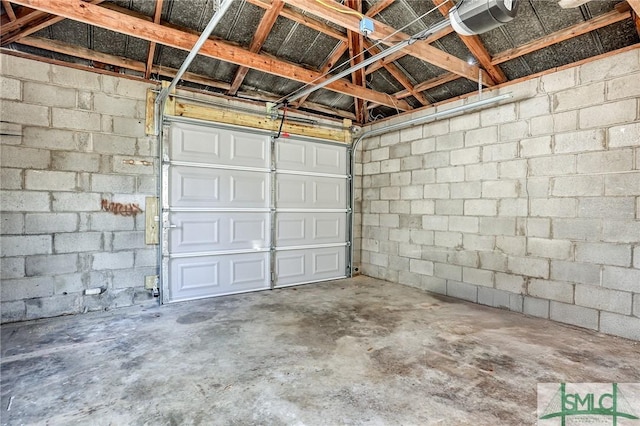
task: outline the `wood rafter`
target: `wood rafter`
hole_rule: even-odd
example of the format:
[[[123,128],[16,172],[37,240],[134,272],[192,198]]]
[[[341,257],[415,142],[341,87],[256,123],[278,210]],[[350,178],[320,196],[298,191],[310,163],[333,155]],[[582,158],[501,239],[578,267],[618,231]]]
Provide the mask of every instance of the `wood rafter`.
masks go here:
[[[364,60],[363,54],[363,36],[357,31],[347,30],[350,60],[350,64],[352,67],[358,65]],[[365,112],[365,104],[364,100],[357,98],[354,99],[356,119],[359,123],[364,123],[366,115]],[[351,77],[353,83],[359,86],[366,87],[366,80],[363,68],[352,72]],[[358,12],[362,12],[362,0],[347,0],[346,5],[350,8]]]
[[[638,35],[640,36],[640,0],[627,0],[627,2],[631,8],[632,12],[631,16],[634,21]]]
[[[503,71],[498,66],[491,63],[491,57],[478,35],[468,36],[458,35],[461,40],[482,67],[491,77],[496,83],[503,83],[507,81],[507,78]],[[433,0],[434,3],[438,8],[444,17],[448,16],[449,12],[453,6],[453,3],[449,0]]]
[[[8,16],[10,21],[14,21],[17,19],[14,11],[12,6],[8,0],[1,0],[2,5]]]
[[[0,36],[3,36],[20,28],[35,20],[46,16],[47,14],[44,12],[38,11],[28,8],[22,7],[16,14],[16,19],[12,21],[6,22],[2,22],[2,26],[0,26]]]
[[[266,40],[278,17],[284,6],[284,2],[281,0],[274,0],[269,9],[267,9],[261,20],[250,44],[249,50],[254,53],[258,53]],[[236,72],[229,91],[229,95],[235,95],[242,83],[249,70],[249,67],[240,67]]]
[[[405,89],[408,93],[416,98],[421,104],[425,106],[431,104],[427,99],[421,92],[416,90],[414,86],[404,72],[392,63],[388,63],[383,66]],[[381,50],[369,42],[365,42],[365,46],[374,54],[378,54]]]
[[[372,73],[385,66],[383,64],[394,62],[403,57],[407,55],[407,52],[400,51],[386,57],[379,61],[370,65],[366,69],[366,73],[367,75]],[[427,43],[432,43],[440,39],[453,32],[452,26],[447,26],[447,27],[436,32],[428,37],[424,42]]]
[[[149,79],[152,71],[153,65],[153,61],[155,54],[156,46],[156,42],[150,42],[147,57],[144,79]],[[156,0],[153,21],[156,25],[160,23],[162,11],[163,4],[163,0]]]
[[[442,75],[428,80],[418,84],[414,86],[413,91],[422,92],[458,79],[461,78],[460,76],[452,73],[446,73]],[[398,99],[402,99],[413,95],[411,91],[405,89],[391,95]],[[380,106],[380,104],[374,104],[370,103],[367,108],[370,109]]]
[[[280,16],[284,17],[305,26],[344,42],[347,42],[347,38],[345,34],[331,27],[320,21],[308,16],[302,14],[286,6],[280,11]],[[267,9],[271,7],[272,0],[246,0],[247,2],[259,7]]]
[[[495,84],[492,78],[483,70],[441,50],[434,47],[423,41],[418,41],[403,48],[406,53],[444,69],[467,78],[473,81],[478,81],[481,73],[483,82],[487,85],[491,86]],[[285,2],[350,30],[358,32],[360,19],[347,13],[349,9],[339,3],[334,4],[332,8],[328,8],[319,2],[303,0],[285,0]],[[381,22],[372,19],[376,29],[370,38],[377,40],[384,40],[385,44],[392,45],[399,41],[405,40],[411,36],[397,32],[391,27]]]
[[[119,13],[109,9],[79,1],[51,0],[16,0],[13,2],[19,4],[63,17],[172,47],[183,50],[190,50],[197,40],[197,36],[192,34]],[[322,77],[318,72],[309,70],[266,55],[257,54],[223,41],[209,39],[204,44],[200,51],[202,55],[258,70],[264,72],[304,83],[310,83]],[[345,80],[340,80],[327,85],[327,89],[351,96],[365,99],[403,110],[408,110],[412,107],[404,101],[391,99],[385,94],[357,86]]]
[[[15,31],[8,33],[0,32],[2,34],[1,38],[0,45],[4,46],[43,29],[61,21],[66,18],[51,15],[46,13],[42,14],[35,11],[25,17],[24,21]],[[90,0],[89,3],[98,5],[105,0]],[[11,23],[19,22],[17,19]]]
[[[392,5],[395,0],[380,0],[375,4],[367,11],[366,16],[370,17],[374,17],[390,6]]]
[[[18,41],[18,43],[53,52],[59,53],[84,59],[89,61],[102,63],[143,73],[146,68],[146,63],[129,59],[92,50],[86,48],[57,41],[33,36],[28,36]],[[187,72],[183,75],[182,80],[219,89],[225,91],[229,90],[230,84],[225,82],[219,81],[203,75],[191,72]],[[306,107],[311,111],[313,111],[340,116],[345,118],[354,119],[354,115],[345,111],[338,110],[314,103],[307,103]],[[153,65],[152,69],[152,73],[167,77],[172,78],[177,74],[177,69],[169,67]],[[253,92],[239,92],[238,96],[242,97],[267,101],[273,101],[277,98],[267,96]],[[85,69],[92,70],[89,67],[77,65],[76,66]]]
[[[321,67],[320,73],[323,75],[330,71],[334,67],[336,63],[348,49],[348,43],[339,43],[326,61],[322,68]],[[294,106],[295,108],[299,108],[303,104],[305,103],[309,95],[306,95],[298,100]]]
[[[323,75],[330,71],[348,48],[348,42],[340,42],[326,60],[325,63],[320,71]],[[392,4],[394,0],[381,0],[366,12],[366,16],[370,17],[374,17]],[[299,108],[303,104],[304,104],[309,95],[306,95],[296,102],[295,108]],[[365,82],[366,80],[366,73],[365,75]]]
[[[569,39],[621,21],[631,17],[631,12],[627,10],[626,12],[621,12],[614,10],[589,20],[555,32],[526,44],[497,54],[493,57],[492,62],[495,65],[502,63],[561,42]]]

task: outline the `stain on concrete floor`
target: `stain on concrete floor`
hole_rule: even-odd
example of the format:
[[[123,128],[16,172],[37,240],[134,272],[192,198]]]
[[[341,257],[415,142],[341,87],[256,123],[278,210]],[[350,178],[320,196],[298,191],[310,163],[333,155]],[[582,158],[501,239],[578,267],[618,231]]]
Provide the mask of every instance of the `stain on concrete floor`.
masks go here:
[[[2,325],[2,338],[0,422],[4,425],[32,424],[143,425],[250,425],[515,425],[536,424],[536,387],[539,382],[640,382],[640,343],[424,293],[419,290],[366,277],[357,278],[285,289],[182,303],[154,308],[126,308],[113,311]]]

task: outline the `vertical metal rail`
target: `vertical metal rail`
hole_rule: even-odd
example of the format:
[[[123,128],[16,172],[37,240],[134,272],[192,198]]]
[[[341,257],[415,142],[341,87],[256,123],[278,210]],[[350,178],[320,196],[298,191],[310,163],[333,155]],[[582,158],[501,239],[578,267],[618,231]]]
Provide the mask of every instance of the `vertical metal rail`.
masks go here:
[[[277,183],[276,178],[276,146],[277,140],[275,136],[271,136],[271,145],[270,143],[271,150],[270,154],[271,158],[271,167],[269,187],[270,187],[270,221],[271,225],[270,250],[270,288],[274,290],[277,279],[276,270],[276,242],[277,232],[276,228],[277,224],[276,197],[276,187]]]
[[[345,275],[349,277],[353,276],[353,252],[354,242],[353,237],[354,201],[353,193],[354,189],[354,174],[352,157],[354,154],[352,147],[348,147],[346,151],[347,181],[347,204],[346,230],[347,246],[345,247],[346,253],[346,268]]]

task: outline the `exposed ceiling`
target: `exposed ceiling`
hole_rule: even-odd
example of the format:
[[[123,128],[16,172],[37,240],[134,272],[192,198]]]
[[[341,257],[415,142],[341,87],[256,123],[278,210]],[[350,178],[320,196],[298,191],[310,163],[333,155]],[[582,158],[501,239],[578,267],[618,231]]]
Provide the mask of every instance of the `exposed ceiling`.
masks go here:
[[[485,86],[496,85],[640,43],[640,0],[608,0],[604,1],[562,0],[563,8],[554,0],[521,0],[517,16],[512,22],[479,36],[460,36],[448,27],[406,48],[296,102],[291,107],[335,117],[350,118],[361,124],[478,90],[478,80]],[[267,101],[279,100],[308,83],[315,82],[338,64],[353,64],[387,47],[376,41],[400,29],[389,41],[404,39],[438,23],[456,2],[452,0],[235,0],[183,78],[182,86],[248,99]],[[0,0],[2,8],[0,34],[3,51],[13,51],[39,60],[70,62],[79,66],[154,80],[171,79],[215,11],[217,0]],[[357,31],[361,16],[358,12],[374,19],[375,32],[366,38]]]

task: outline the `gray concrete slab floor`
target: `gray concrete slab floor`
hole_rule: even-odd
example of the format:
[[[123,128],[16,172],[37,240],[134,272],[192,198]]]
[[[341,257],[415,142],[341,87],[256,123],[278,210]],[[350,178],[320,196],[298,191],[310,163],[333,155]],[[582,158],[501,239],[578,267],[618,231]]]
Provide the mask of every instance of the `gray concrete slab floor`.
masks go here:
[[[528,425],[536,423],[537,383],[545,382],[640,382],[640,343],[587,331],[517,314],[431,295],[417,289],[364,277],[345,280],[147,308],[135,307],[2,326],[1,393],[0,415],[2,424],[97,425],[341,425]]]

